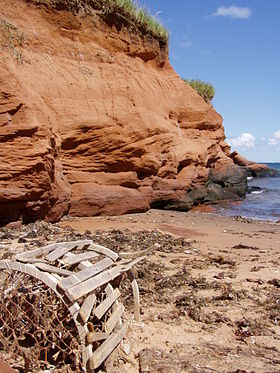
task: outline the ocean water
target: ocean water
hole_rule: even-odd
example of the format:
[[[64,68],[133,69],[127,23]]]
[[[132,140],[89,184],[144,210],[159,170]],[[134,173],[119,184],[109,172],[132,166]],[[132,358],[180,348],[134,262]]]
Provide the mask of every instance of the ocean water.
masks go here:
[[[261,220],[280,221],[280,174],[276,177],[254,178],[248,181],[248,186],[254,186],[262,188],[246,195],[245,199],[235,204],[230,204],[225,207],[220,207],[217,209],[217,213],[229,216],[239,216]],[[269,167],[280,170],[280,163],[266,163]]]

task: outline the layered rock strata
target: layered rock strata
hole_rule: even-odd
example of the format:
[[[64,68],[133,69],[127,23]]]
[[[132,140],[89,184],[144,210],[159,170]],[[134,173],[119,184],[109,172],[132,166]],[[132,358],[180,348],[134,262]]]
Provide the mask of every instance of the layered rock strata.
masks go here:
[[[168,46],[161,41],[137,31],[126,23],[107,20],[96,10],[81,9],[73,14],[62,5],[68,1],[61,1],[62,6],[55,9],[50,1],[0,0],[1,36],[0,81],[0,220],[2,224],[19,219],[27,222],[42,218],[57,222],[66,213],[77,216],[87,216],[145,211],[151,207],[187,210],[194,204],[243,196],[246,190],[246,171],[235,164],[225,139],[221,116],[183,81],[170,66],[168,59]]]

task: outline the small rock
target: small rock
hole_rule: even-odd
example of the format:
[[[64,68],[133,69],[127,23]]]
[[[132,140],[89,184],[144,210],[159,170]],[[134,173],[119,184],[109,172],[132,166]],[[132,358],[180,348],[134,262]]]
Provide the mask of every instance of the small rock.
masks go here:
[[[3,228],[8,229],[20,229],[22,226],[22,222],[20,219],[19,221],[11,222],[4,226],[6,227]]]

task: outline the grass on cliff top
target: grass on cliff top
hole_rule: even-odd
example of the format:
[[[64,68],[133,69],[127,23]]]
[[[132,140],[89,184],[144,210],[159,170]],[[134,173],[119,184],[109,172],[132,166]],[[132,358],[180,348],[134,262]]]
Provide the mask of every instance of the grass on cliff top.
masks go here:
[[[214,97],[215,93],[215,89],[210,83],[204,82],[200,80],[190,80],[184,79],[184,81],[190,85],[207,103],[210,103]]]
[[[36,4],[44,4],[48,6],[54,7],[59,10],[66,9],[73,11],[83,10],[88,14],[92,8],[100,11],[102,16],[106,19],[114,20],[115,19],[119,20],[139,29],[144,34],[149,34],[153,37],[167,44],[168,43],[169,33],[162,23],[145,8],[137,5],[137,0],[29,0]]]
[[[125,20],[129,23],[133,24],[138,28],[145,32],[157,37],[166,42],[168,42],[169,35],[167,30],[162,24],[155,16],[151,15],[147,9],[140,7],[136,4],[135,0],[93,0],[92,2],[98,5],[102,8],[103,13],[110,15],[117,15]]]

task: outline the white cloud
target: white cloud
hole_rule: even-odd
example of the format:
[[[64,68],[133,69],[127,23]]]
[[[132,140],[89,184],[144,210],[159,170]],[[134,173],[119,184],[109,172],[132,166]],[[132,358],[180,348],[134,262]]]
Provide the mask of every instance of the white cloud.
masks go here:
[[[232,138],[228,139],[229,144],[234,147],[247,148],[253,148],[255,145],[255,137],[250,133],[244,133],[240,136],[235,138]]]
[[[280,130],[279,130],[275,132],[274,135],[275,138],[280,140]]]
[[[274,138],[270,138],[268,141],[269,145],[273,145],[273,146],[278,144],[278,140]]]
[[[240,7],[233,5],[232,6],[225,7],[227,6],[222,6],[217,9],[215,13],[211,14],[214,16],[218,16],[235,18],[242,19],[247,19],[251,17],[252,13],[251,9],[248,7]]]
[[[279,130],[275,132],[274,132],[273,136],[268,140],[269,145],[275,146],[276,145],[280,144],[280,130]]]

